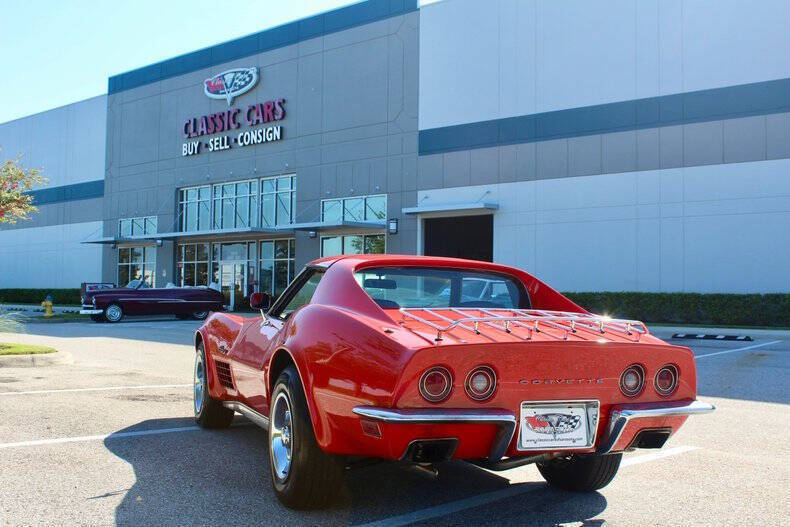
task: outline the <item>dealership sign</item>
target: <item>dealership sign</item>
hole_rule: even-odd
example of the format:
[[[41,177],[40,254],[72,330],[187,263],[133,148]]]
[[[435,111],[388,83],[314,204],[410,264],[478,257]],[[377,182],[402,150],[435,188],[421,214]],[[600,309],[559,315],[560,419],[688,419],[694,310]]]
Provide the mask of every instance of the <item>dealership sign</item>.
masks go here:
[[[251,104],[242,108],[235,108],[187,119],[182,126],[182,133],[186,140],[182,145],[182,156],[191,156],[206,151],[212,152],[276,141],[282,139],[282,127],[276,123],[285,118],[285,98],[278,98],[260,103]],[[204,93],[210,98],[227,100],[229,107],[234,98],[251,90],[259,80],[258,69],[253,67],[228,70],[204,81]],[[222,135],[216,135],[224,132],[230,132]]]
[[[204,81],[204,92],[209,98],[220,99],[225,99],[229,107],[234,98],[251,90],[257,83],[259,76],[257,67],[250,68],[239,68],[226,71],[212,77]]]

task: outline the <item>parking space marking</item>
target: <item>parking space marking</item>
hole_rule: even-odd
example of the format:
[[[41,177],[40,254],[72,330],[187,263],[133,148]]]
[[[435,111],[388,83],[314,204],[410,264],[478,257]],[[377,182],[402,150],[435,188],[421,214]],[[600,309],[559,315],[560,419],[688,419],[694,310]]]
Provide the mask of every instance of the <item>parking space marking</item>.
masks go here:
[[[132,437],[183,432],[202,430],[199,426],[187,426],[181,427],[146,430],[112,433],[110,434],[70,437],[35,440],[7,443],[0,443],[0,449],[58,444],[67,443],[97,441],[102,441],[106,439],[118,439]]]
[[[773,341],[734,349],[726,350],[715,352],[699,355],[695,355],[695,359],[697,359],[719,355],[732,353],[754,349],[775,344],[779,344],[783,341],[780,340]]]
[[[530,485],[514,485],[507,488],[470,497],[419,510],[404,514],[362,524],[357,524],[356,527],[398,527],[445,516],[515,496],[521,496],[542,490],[546,487],[537,487]],[[653,461],[695,450],[699,448],[694,446],[678,446],[654,453],[623,459],[621,467]]]
[[[191,387],[193,384],[164,384],[162,385],[149,385],[127,386],[120,386],[85,388],[62,389],[46,390],[36,390],[12,392],[0,392],[0,396],[22,395],[41,394],[66,393],[82,392],[103,391],[135,390],[140,389],[155,389]]]

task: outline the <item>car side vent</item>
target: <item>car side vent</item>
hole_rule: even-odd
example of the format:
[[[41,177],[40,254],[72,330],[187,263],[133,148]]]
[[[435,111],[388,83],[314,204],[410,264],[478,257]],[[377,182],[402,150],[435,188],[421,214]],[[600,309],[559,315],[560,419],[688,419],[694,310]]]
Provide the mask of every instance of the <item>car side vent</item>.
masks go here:
[[[231,389],[235,389],[231,372],[229,363],[221,361],[215,361],[217,372],[218,379],[221,385],[227,388]]]

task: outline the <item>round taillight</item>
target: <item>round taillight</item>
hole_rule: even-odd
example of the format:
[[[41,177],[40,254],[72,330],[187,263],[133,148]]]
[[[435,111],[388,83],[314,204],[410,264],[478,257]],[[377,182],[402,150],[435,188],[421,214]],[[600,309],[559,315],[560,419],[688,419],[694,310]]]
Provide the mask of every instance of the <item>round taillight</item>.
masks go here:
[[[421,395],[429,402],[440,402],[448,397],[452,388],[452,377],[449,371],[445,368],[440,366],[436,366],[425,371],[422,376],[419,383],[419,390]]]
[[[654,386],[658,393],[663,396],[668,396],[674,392],[678,383],[678,372],[677,367],[671,364],[668,364],[659,369],[655,375]]]
[[[626,396],[633,397],[639,394],[642,390],[644,383],[645,374],[644,369],[641,365],[633,364],[625,369],[622,374],[620,380],[620,389]]]
[[[496,386],[496,375],[493,369],[487,366],[478,366],[471,371],[467,376],[465,383],[465,391],[469,397],[477,401],[485,400],[491,397],[495,390]]]

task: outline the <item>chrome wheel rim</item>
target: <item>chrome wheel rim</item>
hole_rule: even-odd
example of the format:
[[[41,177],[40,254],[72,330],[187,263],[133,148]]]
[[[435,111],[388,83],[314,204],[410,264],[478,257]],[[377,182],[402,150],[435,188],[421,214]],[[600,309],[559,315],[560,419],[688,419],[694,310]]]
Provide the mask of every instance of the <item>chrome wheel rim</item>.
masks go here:
[[[120,320],[121,316],[121,309],[117,306],[113,305],[108,307],[106,312],[106,316],[109,320],[114,322]]]
[[[199,415],[202,409],[205,389],[205,369],[203,359],[201,353],[197,352],[196,355],[194,373],[194,405],[195,415]]]
[[[208,313],[204,311],[200,312],[193,313],[193,317],[197,319],[202,319],[206,318]]]
[[[280,392],[274,401],[270,426],[270,444],[271,460],[274,472],[278,480],[282,481],[287,478],[290,470],[292,456],[293,442],[292,415],[289,401],[287,396],[284,392]]]

